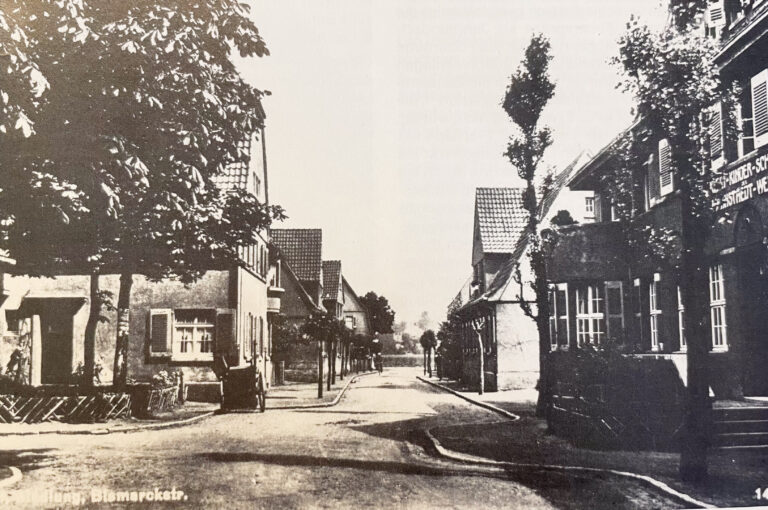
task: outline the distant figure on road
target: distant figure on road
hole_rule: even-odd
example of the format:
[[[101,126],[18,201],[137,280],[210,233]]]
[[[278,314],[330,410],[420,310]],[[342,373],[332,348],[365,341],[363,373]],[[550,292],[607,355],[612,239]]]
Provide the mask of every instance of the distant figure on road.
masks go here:
[[[379,373],[381,375],[383,371],[383,359],[381,353],[376,353],[375,356],[375,367],[376,369]]]

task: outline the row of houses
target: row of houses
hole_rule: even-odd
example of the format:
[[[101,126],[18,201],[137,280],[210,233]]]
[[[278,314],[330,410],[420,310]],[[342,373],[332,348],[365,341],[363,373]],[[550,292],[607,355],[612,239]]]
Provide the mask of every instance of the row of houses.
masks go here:
[[[559,210],[568,210],[578,223],[557,228],[558,236],[548,267],[550,282],[550,329],[553,351],[615,342],[629,347],[635,356],[669,360],[676,366],[682,383],[686,383],[686,333],[683,322],[685,311],[680,297],[679,244],[676,240],[681,228],[680,193],[670,163],[670,147],[665,139],[654,139],[648,152],[636,155],[646,164],[633,177],[629,218],[618,214],[619,204],[606,183],[617,180],[619,146],[624,136],[644,128],[641,118],[596,154],[568,166],[556,178],[557,183],[538,212],[545,227]],[[721,399],[768,395],[768,229],[768,35],[768,1],[755,0],[738,2],[708,1],[703,30],[721,44],[716,59],[724,84],[737,83],[742,91],[734,112],[716,104],[709,129],[710,163],[705,171],[714,172],[708,195],[712,210],[720,214],[721,221],[713,223],[706,239],[709,280],[709,367],[712,395]],[[519,304],[521,293],[512,271],[519,262],[525,279],[529,278],[520,188],[477,189],[471,278],[448,308],[462,323],[464,379],[476,384],[479,346],[476,330],[483,339],[487,384],[500,387],[531,387],[538,377],[538,348],[535,324],[522,314]],[[627,231],[664,233],[670,242],[665,254],[649,253],[647,245],[627,243]],[[732,113],[738,118],[738,136],[729,137],[723,121]]]
[[[257,244],[239,248],[242,264],[207,271],[201,279],[190,285],[169,279],[154,283],[138,274],[134,278],[130,309],[130,339],[128,357],[128,377],[136,381],[146,381],[162,370],[180,370],[191,387],[217,381],[212,369],[214,352],[228,352],[228,365],[258,364],[269,386],[273,380],[275,368],[272,361],[273,322],[280,313],[298,327],[314,311],[330,312],[358,334],[369,334],[368,315],[343,273],[341,261],[324,261],[321,229],[274,229],[259,232]],[[14,260],[0,257],[0,363],[4,366],[19,353],[26,362],[22,381],[32,385],[73,383],[73,375],[84,360],[84,333],[89,313],[89,275],[66,274],[50,278],[38,278],[16,273]],[[213,183],[225,190],[243,189],[254,195],[261,203],[269,203],[266,149],[263,128],[242,143],[249,156],[246,161],[228,166]],[[105,311],[106,320],[97,326],[95,350],[100,382],[111,383],[117,324],[116,313]],[[100,276],[100,288],[117,296],[119,275]]]

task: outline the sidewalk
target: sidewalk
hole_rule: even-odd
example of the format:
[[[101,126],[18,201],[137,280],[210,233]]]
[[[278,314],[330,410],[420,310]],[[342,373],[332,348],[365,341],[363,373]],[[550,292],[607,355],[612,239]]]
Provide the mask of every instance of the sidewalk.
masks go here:
[[[327,390],[327,386],[325,380],[323,386],[323,399],[317,398],[317,383],[311,383],[287,382],[283,385],[277,386],[272,386],[267,392],[266,409],[287,409],[320,406],[329,406],[335,403],[349,383],[353,379],[357,376],[365,374],[369,372],[362,372],[358,374],[350,374],[342,380],[337,377],[335,385],[332,385],[330,390]]]
[[[121,432],[129,432],[144,429],[168,428],[192,423],[210,415],[218,408],[218,404],[194,402],[188,402],[178,408],[161,414],[151,419],[140,419],[132,418],[115,420],[99,423],[92,423],[72,424],[57,422],[48,422],[32,424],[19,423],[5,424],[0,424],[0,436],[51,434],[101,434]]]
[[[430,431],[446,449],[504,462],[586,467],[630,472],[651,477],[699,500],[720,506],[748,506],[761,504],[755,498],[755,489],[765,488],[768,477],[768,452],[712,450],[709,457],[709,480],[703,487],[680,482],[678,477],[679,457],[678,453],[638,451],[601,451],[578,447],[563,439],[546,433],[546,422],[535,416],[536,391],[532,390],[490,392],[481,396],[475,392],[459,391],[462,395],[500,408],[521,417],[515,422],[500,415],[497,423],[472,424],[435,428]],[[460,388],[455,382],[439,381],[433,377],[431,381],[455,389]]]

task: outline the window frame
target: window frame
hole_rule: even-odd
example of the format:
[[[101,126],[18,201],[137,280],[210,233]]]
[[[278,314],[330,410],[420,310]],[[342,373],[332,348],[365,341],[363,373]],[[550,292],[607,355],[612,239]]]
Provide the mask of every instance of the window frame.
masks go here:
[[[212,308],[184,307],[172,309],[172,323],[170,327],[171,335],[171,359],[174,361],[213,361],[213,356],[216,346],[216,309]],[[197,322],[198,315],[193,322],[182,322],[177,317],[178,312],[202,312],[201,315],[210,314],[212,320],[209,322]],[[179,337],[181,328],[186,329],[191,329],[193,337],[185,342],[191,344],[192,350],[188,351],[184,351],[182,341]],[[195,334],[200,332],[198,330],[208,331],[209,339],[198,339]],[[202,349],[207,343],[209,350],[205,351]]]
[[[683,352],[687,351],[687,340],[685,334],[685,327],[684,323],[685,309],[682,298],[682,291],[680,286],[678,284],[677,289],[677,299],[678,323],[679,345],[679,351]]]
[[[725,281],[722,263],[710,266],[709,271],[710,315],[710,326],[712,346],[713,351],[728,351],[726,310]]]
[[[549,320],[550,332],[550,344],[553,349],[566,348],[570,345],[570,327],[569,312],[568,287],[567,283],[549,284],[550,314]],[[565,296],[564,302],[565,306],[564,314],[559,310],[557,305],[558,301],[558,292],[564,292]],[[559,336],[561,324],[565,324],[565,344],[559,344]]]
[[[653,278],[649,283],[649,321],[651,345],[651,350],[657,352],[661,350],[661,344],[663,344],[660,334],[660,323],[662,319],[663,312],[659,305],[659,287],[660,277],[659,273],[655,273]]]
[[[588,283],[576,287],[576,309],[575,313],[576,323],[576,343],[578,347],[588,344],[595,345],[600,345],[606,334],[605,319],[605,296],[600,294],[601,289],[604,294],[604,286],[599,283]],[[595,329],[595,324],[603,326]],[[582,313],[582,304],[584,310]],[[585,329],[583,325],[587,326]]]

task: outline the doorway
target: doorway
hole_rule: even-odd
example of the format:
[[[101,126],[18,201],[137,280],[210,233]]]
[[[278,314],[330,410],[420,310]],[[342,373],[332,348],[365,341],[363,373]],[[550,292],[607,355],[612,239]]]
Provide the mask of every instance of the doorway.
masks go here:
[[[73,370],[73,317],[70,310],[52,307],[40,313],[41,335],[41,383],[46,384],[61,384],[70,382]]]

